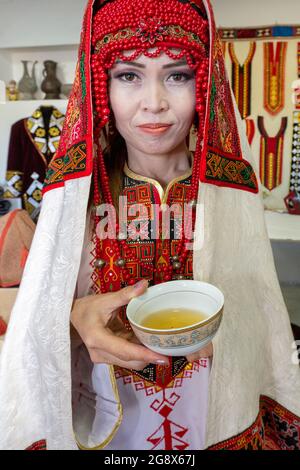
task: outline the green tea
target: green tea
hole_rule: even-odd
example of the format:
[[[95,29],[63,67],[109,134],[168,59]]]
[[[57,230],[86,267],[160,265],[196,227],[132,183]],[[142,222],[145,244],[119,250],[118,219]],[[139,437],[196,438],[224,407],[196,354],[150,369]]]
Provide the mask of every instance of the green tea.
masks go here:
[[[206,319],[208,317],[201,312],[196,310],[181,308],[166,308],[150,314],[145,317],[141,323],[141,325],[147,328],[156,329],[174,329],[186,327],[200,322]]]

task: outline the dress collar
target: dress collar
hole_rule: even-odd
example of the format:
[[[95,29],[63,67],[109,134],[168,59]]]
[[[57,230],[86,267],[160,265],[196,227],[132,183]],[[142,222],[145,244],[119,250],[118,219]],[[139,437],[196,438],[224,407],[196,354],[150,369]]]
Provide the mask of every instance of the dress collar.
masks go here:
[[[194,156],[192,152],[190,152],[190,167],[188,171],[184,174],[172,179],[167,185],[165,189],[163,187],[158,181],[153,178],[147,177],[136,173],[131,170],[128,165],[126,160],[123,169],[125,175],[135,180],[147,182],[154,185],[158,191],[160,197],[161,203],[166,202],[167,196],[170,189],[176,182],[182,181],[188,178],[192,175],[193,164]]]

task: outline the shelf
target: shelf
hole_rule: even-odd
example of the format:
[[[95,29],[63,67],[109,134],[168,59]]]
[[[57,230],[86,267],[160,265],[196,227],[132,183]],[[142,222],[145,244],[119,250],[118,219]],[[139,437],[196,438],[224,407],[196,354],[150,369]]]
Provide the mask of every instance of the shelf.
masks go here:
[[[63,106],[67,104],[68,100],[67,98],[61,98],[59,99],[48,99],[28,100],[23,100],[0,102],[0,106],[10,106],[18,108],[27,107],[28,105],[33,106],[38,103],[37,107],[41,104],[45,103],[47,106],[47,103],[51,104],[55,103],[56,107],[60,102]]]
[[[73,82],[74,78],[78,52],[78,44],[63,44],[55,46],[43,46],[14,48],[0,48],[0,80],[4,80],[6,84],[11,80],[15,80],[18,84],[23,75],[23,65],[21,61],[25,60],[29,61],[28,68],[31,76],[32,66],[33,62],[37,61],[35,68],[35,75],[39,90],[36,95],[36,98],[43,98],[43,94],[40,90],[40,86],[44,78],[43,73],[45,60],[51,60],[57,62],[57,78],[64,84]]]
[[[272,240],[280,240],[300,242],[300,215],[295,215],[267,210],[265,210],[265,217],[269,238]]]

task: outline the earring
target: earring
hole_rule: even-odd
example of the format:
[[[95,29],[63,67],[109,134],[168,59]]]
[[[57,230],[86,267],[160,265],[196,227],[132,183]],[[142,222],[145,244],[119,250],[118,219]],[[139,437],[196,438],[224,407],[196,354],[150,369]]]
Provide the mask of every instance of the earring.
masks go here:
[[[108,131],[109,137],[112,137],[116,135],[116,130],[115,121],[113,117],[111,117],[110,121],[109,119],[108,127]]]

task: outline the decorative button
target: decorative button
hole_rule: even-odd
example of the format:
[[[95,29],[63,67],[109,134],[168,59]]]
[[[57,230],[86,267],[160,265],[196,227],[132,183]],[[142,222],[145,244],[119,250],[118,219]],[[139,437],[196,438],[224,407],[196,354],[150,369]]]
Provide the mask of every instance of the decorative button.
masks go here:
[[[106,261],[102,259],[96,259],[94,264],[95,268],[96,268],[100,269],[104,267],[106,263]]]
[[[181,262],[175,261],[177,262],[173,262],[173,266],[172,264],[174,270],[182,268],[181,267]]]
[[[120,258],[120,260],[119,258],[116,262],[117,266],[122,267],[124,267],[126,263],[126,262],[125,260]]]

